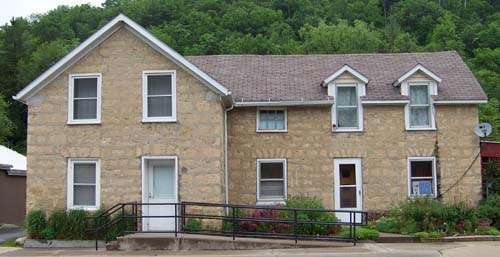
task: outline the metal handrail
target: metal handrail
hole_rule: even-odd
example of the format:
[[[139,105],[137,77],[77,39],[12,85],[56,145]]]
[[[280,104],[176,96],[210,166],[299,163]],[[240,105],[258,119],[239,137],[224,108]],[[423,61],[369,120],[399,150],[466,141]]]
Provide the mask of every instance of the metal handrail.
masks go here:
[[[241,237],[255,237],[270,238],[291,239],[295,240],[296,245],[298,240],[337,240],[353,242],[356,246],[356,227],[366,225],[367,221],[367,213],[362,211],[318,209],[298,208],[294,208],[278,206],[259,206],[193,202],[169,203],[149,203],[129,202],[117,204],[108,209],[103,213],[97,216],[88,218],[93,220],[104,217],[109,217],[121,210],[121,215],[112,219],[108,222],[97,227],[92,223],[94,227],[89,231],[94,234],[96,242],[96,250],[98,250],[98,233],[104,231],[105,236],[108,229],[120,223],[129,220],[133,221],[134,229],[131,231],[121,231],[120,235],[139,232],[146,233],[174,233],[176,238],[179,233],[188,234],[198,234],[211,235],[230,236],[235,240],[236,236]],[[301,225],[324,225],[349,226],[349,237],[342,237],[330,235],[316,235],[300,234],[298,231]],[[212,220],[218,220],[231,223],[231,231],[226,231],[222,226],[220,230],[215,230],[202,229],[194,231],[187,230],[183,227],[187,219]],[[241,231],[241,226],[240,222],[255,222],[267,224],[287,224],[288,229],[294,228],[290,233],[284,233],[248,231]],[[174,219],[175,230],[159,231],[141,231],[139,224],[145,219],[151,218],[169,218]],[[349,221],[300,220],[297,215],[301,212],[332,213],[349,213]],[[293,219],[282,217],[273,218],[265,217],[241,217],[237,216],[237,210],[240,214],[241,210],[263,210],[286,211],[293,215]],[[139,214],[139,207],[144,206],[174,206],[176,212],[172,215],[145,215]],[[186,212],[186,207],[210,207],[230,209],[232,214],[221,215],[207,214],[195,214]],[[132,213],[126,213],[126,209],[129,205],[132,209]],[[361,220],[356,223],[356,216],[360,215]],[[225,213],[222,209],[220,213]],[[179,229],[179,222],[181,225]]]

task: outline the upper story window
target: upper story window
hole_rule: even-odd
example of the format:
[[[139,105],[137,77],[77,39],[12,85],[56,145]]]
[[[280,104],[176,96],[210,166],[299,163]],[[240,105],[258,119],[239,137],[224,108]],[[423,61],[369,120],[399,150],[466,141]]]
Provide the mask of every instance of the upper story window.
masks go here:
[[[70,124],[91,124],[100,123],[101,117],[101,74],[77,74],[75,75],[70,75],[69,84],[68,122]]]
[[[98,159],[69,159],[68,166],[68,183],[67,188],[68,192],[67,197],[67,201],[68,209],[80,209],[95,210],[100,207],[100,164]]]
[[[143,122],[176,122],[176,77],[175,71],[143,71]]]
[[[260,204],[272,204],[281,203],[286,200],[287,192],[287,178],[286,159],[257,159],[257,202]]]
[[[408,160],[408,193],[410,197],[419,196],[430,196],[435,197],[436,195],[437,187],[435,167],[435,157],[409,157]]]
[[[418,83],[409,85],[409,96],[410,100],[407,109],[407,129],[411,130],[428,129],[434,129],[434,123],[433,110],[431,102],[429,86],[428,84]]]
[[[358,88],[356,84],[337,84],[336,86],[334,111],[335,131],[362,131],[362,117],[360,101],[358,93]]]
[[[269,109],[257,109],[257,132],[287,132],[287,110],[284,108],[273,108]]]

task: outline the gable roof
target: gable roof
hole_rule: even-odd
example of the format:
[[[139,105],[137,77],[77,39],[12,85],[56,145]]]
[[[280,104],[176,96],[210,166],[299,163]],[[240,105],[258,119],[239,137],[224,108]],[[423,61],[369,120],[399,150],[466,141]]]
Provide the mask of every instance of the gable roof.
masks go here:
[[[134,34],[143,39],[146,43],[189,72],[215,91],[225,96],[230,96],[230,91],[213,78],[194,65],[174,50],[157,38],[144,28],[123,14],[120,14],[109,22],[74,49],[30,83],[13,97],[16,100],[23,101],[33,95],[59,75],[70,66],[78,61],[122,26],[128,26]]]
[[[346,64],[352,67],[369,79],[366,89],[366,95],[362,100],[371,101],[408,100],[407,96],[401,95],[400,89],[392,85],[400,76],[420,64],[441,78],[436,101],[456,103],[485,102],[487,98],[479,83],[458,54],[454,51],[446,52],[383,54],[347,54],[325,55],[227,55],[205,56],[189,56],[185,57],[231,90],[233,99],[237,103],[245,102],[312,101],[319,101],[332,100],[327,95],[327,89],[321,86],[322,81]]]
[[[410,70],[405,73],[393,83],[394,86],[398,86],[399,85],[404,81],[414,74],[420,71],[437,82],[439,83],[443,80],[442,79],[431,71],[426,68],[421,64],[420,63],[418,64]]]
[[[367,78],[362,74],[356,70],[350,67],[349,65],[345,64],[339,69],[337,71],[327,78],[322,82],[322,86],[326,86],[331,82],[337,78],[345,72],[348,72],[354,76],[358,79],[366,84],[367,82],[368,84],[368,78]]]

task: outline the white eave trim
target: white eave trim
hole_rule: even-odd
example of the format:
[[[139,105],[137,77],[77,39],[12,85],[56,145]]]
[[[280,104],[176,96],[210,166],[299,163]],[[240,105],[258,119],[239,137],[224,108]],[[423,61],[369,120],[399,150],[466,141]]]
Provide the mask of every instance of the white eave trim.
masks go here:
[[[442,100],[440,101],[434,101],[433,103],[437,105],[452,105],[469,104],[483,104],[489,102],[486,100]]]
[[[108,37],[119,28],[122,22],[132,28],[144,41],[164,55],[181,66],[185,68],[207,85],[225,96],[230,95],[230,91],[186,59],[174,50],[158,39],[144,28],[123,14],[120,14],[109,22],[78,46],[43,73],[15,95],[12,99],[23,101],[30,97],[56,77],[61,74],[64,70],[87,54],[91,50]]]
[[[412,75],[419,71],[423,72],[425,74],[434,80],[439,83],[441,83],[442,79],[434,73],[429,70],[422,65],[421,64],[417,64],[416,66],[401,76],[398,80],[393,83],[394,86],[397,86],[407,79]]]
[[[334,73],[327,78],[322,82],[322,86],[325,87],[331,82],[334,80],[346,71],[350,73],[358,79],[366,84],[368,83],[369,79],[362,74],[349,66],[349,65],[346,64],[343,66]]]
[[[310,106],[319,105],[317,106],[326,105],[331,105],[335,102],[332,100],[316,100],[314,101],[279,101],[257,102],[236,102],[234,103],[234,107],[255,107],[274,106]]]

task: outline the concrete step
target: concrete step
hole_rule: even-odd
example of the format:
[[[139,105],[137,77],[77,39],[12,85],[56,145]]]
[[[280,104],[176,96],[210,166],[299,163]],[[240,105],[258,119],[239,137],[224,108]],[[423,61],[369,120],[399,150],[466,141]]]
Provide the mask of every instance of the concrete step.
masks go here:
[[[272,239],[265,239],[238,237],[234,240],[230,237],[202,235],[182,234],[178,234],[177,239],[174,234],[164,233],[137,233],[117,238],[117,246],[108,248],[108,249],[125,250],[172,250],[176,251],[181,250],[243,250],[266,249],[306,248],[319,247],[341,247],[352,246],[352,243],[334,241],[299,241],[296,245],[294,240]]]

